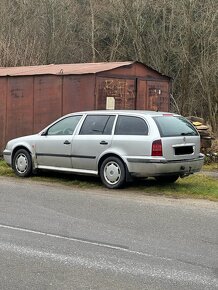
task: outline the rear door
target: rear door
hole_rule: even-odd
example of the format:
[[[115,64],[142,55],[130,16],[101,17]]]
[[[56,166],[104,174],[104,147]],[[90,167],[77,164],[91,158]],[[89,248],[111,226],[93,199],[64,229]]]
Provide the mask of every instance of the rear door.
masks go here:
[[[151,138],[148,134],[148,127],[147,122],[143,118],[136,116],[120,115],[117,120],[114,134],[113,143],[113,148],[124,157],[136,157],[136,156],[140,157],[149,156],[151,151]]]
[[[84,121],[78,134],[74,136],[72,147],[72,164],[75,169],[88,170],[92,170],[97,171],[97,161],[100,154],[106,150],[111,146],[112,138],[112,130],[116,115],[94,115],[90,114],[92,115],[87,115]]]

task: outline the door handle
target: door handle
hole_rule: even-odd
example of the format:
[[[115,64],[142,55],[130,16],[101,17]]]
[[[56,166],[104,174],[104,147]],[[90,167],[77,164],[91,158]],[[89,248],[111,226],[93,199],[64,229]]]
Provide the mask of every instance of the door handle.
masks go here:
[[[103,145],[107,145],[109,143],[105,141],[101,141],[100,144]]]
[[[67,145],[71,144],[71,142],[67,140],[65,140],[63,144]]]

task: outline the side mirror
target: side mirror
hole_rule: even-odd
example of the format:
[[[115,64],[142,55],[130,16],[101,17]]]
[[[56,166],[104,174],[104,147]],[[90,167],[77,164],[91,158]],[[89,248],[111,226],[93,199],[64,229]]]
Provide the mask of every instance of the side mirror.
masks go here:
[[[47,130],[45,130],[41,132],[41,136],[46,136],[47,134]]]

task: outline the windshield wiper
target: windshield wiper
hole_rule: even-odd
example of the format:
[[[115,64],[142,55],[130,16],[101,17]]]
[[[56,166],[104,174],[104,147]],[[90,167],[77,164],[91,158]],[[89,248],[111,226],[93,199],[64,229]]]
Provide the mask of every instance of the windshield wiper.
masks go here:
[[[185,132],[187,133],[184,132],[180,134],[183,136],[193,136],[193,133],[191,132]]]

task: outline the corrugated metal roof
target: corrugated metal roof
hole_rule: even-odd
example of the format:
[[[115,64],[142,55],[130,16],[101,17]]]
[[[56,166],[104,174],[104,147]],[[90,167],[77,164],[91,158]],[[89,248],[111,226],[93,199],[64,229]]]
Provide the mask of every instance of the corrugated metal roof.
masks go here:
[[[44,65],[32,66],[10,67],[0,67],[0,76],[17,76],[38,75],[42,75],[46,74],[59,75],[82,74],[94,74],[99,72],[106,71],[125,66],[127,66],[131,65],[135,62],[131,61],[127,61],[129,62],[113,62],[91,63],[87,63],[65,64],[56,64]]]
[[[0,76],[15,76],[48,75],[70,75],[93,74],[106,71],[112,70],[121,67],[129,66],[135,63],[140,64],[153,71],[167,78],[172,79],[169,76],[162,74],[156,70],[140,62],[136,61],[126,61],[124,62],[108,62],[90,63],[86,63],[64,64],[53,64],[45,65],[31,66],[9,67],[0,67]]]

